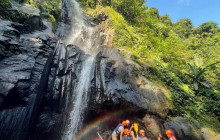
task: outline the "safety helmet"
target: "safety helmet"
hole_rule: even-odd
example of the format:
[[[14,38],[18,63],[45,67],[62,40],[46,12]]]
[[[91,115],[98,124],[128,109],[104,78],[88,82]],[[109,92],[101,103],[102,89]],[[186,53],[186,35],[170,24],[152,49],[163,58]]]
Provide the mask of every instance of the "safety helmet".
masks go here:
[[[126,121],[124,121],[121,123],[125,126],[127,126],[127,125]]]
[[[146,131],[143,130],[139,130],[139,133],[140,135]]]
[[[126,128],[125,130],[124,128],[124,134],[128,134],[126,133],[130,131]]]
[[[173,136],[173,132],[170,130],[166,130],[166,134],[167,136],[171,136],[172,137]]]

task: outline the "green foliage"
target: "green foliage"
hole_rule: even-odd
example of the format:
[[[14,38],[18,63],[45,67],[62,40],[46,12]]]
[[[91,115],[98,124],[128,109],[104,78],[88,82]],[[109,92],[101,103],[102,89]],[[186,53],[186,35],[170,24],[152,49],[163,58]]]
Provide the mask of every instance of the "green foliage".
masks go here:
[[[168,26],[172,26],[173,24],[169,16],[167,14],[160,17],[161,22]]]
[[[52,23],[53,27],[53,31],[56,29],[58,21],[62,20],[61,19],[61,8],[59,7],[61,3],[61,0],[47,0],[43,1],[27,0],[17,0],[20,4],[25,3],[26,3],[32,6],[40,9],[41,11],[40,16],[41,14],[41,18],[45,18],[49,20]],[[11,3],[10,0],[5,0],[5,1],[0,3],[0,18],[9,20],[15,22],[17,22],[21,24],[26,24],[24,23],[34,15],[32,15],[26,14],[22,12],[18,11],[10,11],[9,8],[11,7]]]
[[[220,91],[220,79],[220,65],[216,63],[220,60],[220,36],[219,27],[214,23],[206,23],[197,28],[193,27],[192,22],[188,19],[182,19],[176,23],[172,23],[172,22],[168,15],[160,16],[156,8],[147,9],[147,6],[143,5],[143,1],[113,0],[107,4],[96,5],[96,9],[90,9],[87,5],[85,11],[93,17],[97,17],[99,14],[103,13],[109,17],[109,24],[115,31],[114,36],[113,45],[119,48],[132,52],[131,59],[141,66],[138,68],[134,67],[133,71],[136,76],[143,76],[163,86],[171,92],[171,100],[173,105],[173,109],[172,111],[174,116],[182,116],[190,120],[202,121],[202,125],[210,127],[220,132],[219,128],[217,127],[220,123],[218,122],[220,111],[219,101]],[[192,61],[193,56],[199,56]],[[206,118],[201,117],[206,116]]]
[[[197,92],[198,92],[200,88],[210,88],[210,84],[206,82],[205,78],[204,77],[205,72],[209,69],[208,68],[215,66],[216,64],[220,63],[220,61],[210,64],[206,66],[203,64],[203,60],[197,56],[196,57],[195,55],[194,60],[192,63],[188,63],[190,70],[190,74],[187,75],[191,78],[193,87],[197,94]]]
[[[8,10],[11,6],[11,4],[10,0],[3,0],[5,1],[1,1],[0,4],[0,18],[4,19],[8,19],[8,18],[10,15],[10,11]]]
[[[53,28],[53,30],[54,32],[57,26],[57,24],[61,19],[61,8],[59,7],[61,3],[61,0],[46,0],[42,2],[35,2],[34,4],[40,9],[41,13],[41,17],[44,18],[48,19],[52,24]],[[32,0],[28,0],[27,4],[28,3],[30,4],[34,2]]]
[[[89,6],[91,8],[96,8],[97,2],[97,0],[78,0],[78,2],[80,2],[82,6]],[[107,4],[108,6],[108,4],[107,0],[105,4]]]
[[[153,18],[159,19],[160,16],[159,15],[158,9],[157,9],[153,7],[151,7],[148,11],[147,9],[147,13],[148,17],[152,18],[155,19]]]
[[[3,44],[0,43],[0,53],[1,51],[0,58],[2,54],[3,55],[7,57],[14,55],[16,55],[20,53],[18,46],[14,45],[7,46]]]
[[[193,28],[192,21],[191,23],[190,19],[183,19],[179,20],[176,24],[175,22],[174,31],[181,37],[187,37],[185,38],[189,37],[189,36],[192,32]]]
[[[90,7],[91,8],[96,8],[96,5],[99,4],[100,4],[104,6],[110,6],[118,12],[123,15],[126,20],[130,23],[135,24],[138,22],[143,22],[143,20],[146,20],[144,14],[145,14],[145,10],[147,10],[147,6],[142,4],[146,3],[145,2],[145,0],[134,0],[136,1],[128,0],[101,0],[101,3],[98,3],[98,0],[79,0],[77,1],[81,3],[81,5]]]
[[[0,3],[0,18],[13,21],[15,22],[19,22],[19,23],[25,19],[23,18],[27,18],[28,16],[28,15],[21,12],[14,12],[10,11],[11,5],[11,4],[10,0],[5,0],[1,2]]]
[[[218,24],[214,22],[207,22],[205,23],[204,23],[198,27],[195,31],[195,33],[202,35],[203,34],[212,33],[212,34],[220,31],[218,28],[217,24],[218,26]]]

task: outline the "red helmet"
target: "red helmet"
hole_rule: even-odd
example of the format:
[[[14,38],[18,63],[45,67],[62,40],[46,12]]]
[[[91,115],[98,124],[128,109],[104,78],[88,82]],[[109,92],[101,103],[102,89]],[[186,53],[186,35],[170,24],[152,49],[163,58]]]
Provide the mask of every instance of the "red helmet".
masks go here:
[[[166,130],[166,134],[167,136],[171,136],[172,137],[173,136],[173,132],[170,130]]]

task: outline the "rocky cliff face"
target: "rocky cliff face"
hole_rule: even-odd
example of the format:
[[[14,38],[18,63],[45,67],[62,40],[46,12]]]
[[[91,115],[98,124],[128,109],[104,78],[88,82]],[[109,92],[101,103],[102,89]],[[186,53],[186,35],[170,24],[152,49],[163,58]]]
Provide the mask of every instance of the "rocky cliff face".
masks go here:
[[[74,101],[77,95],[76,88],[80,78],[80,74],[83,68],[83,62],[88,56],[83,49],[75,44],[65,45],[65,42],[61,41],[52,31],[51,24],[44,20],[42,22],[44,27],[39,30],[36,28],[28,34],[23,34],[18,31],[20,25],[11,21],[1,20],[0,27],[1,30],[13,32],[17,34],[0,34],[0,38],[1,44],[8,45],[15,45],[17,49],[17,53],[9,57],[2,55],[0,63],[0,134],[1,140],[10,140],[43,139],[57,140],[61,139],[69,121],[70,113],[74,106]],[[85,129],[88,123],[92,123],[106,114],[113,114],[95,125],[97,126],[79,139],[85,140],[97,138],[96,132],[99,131],[102,136],[106,138],[110,136],[117,123],[126,118],[139,123],[140,128],[145,129],[149,139],[156,139],[159,133],[164,134],[165,129],[172,129],[179,140],[204,140],[201,128],[198,124],[191,124],[181,117],[177,117],[170,121],[166,120],[169,109],[169,105],[163,90],[144,78],[136,78],[132,71],[133,64],[128,62],[120,55],[119,51],[111,46],[112,31],[106,29],[107,16],[100,22],[91,24],[96,28],[92,38],[101,46],[98,52],[95,56],[95,61],[88,87],[88,97],[84,98],[87,104],[85,109],[83,122],[78,131]],[[63,7],[66,14],[62,14],[65,22],[61,23],[57,33],[62,40],[69,33],[60,29],[65,25],[66,28],[74,28],[69,25],[68,18],[71,14],[65,10],[68,6],[64,3]],[[37,22],[35,17],[33,20],[37,25],[42,23]],[[86,35],[86,30],[82,34]],[[140,86],[144,81],[144,85]]]
[[[3,57],[0,63],[1,66],[0,71],[1,71],[0,78],[0,90],[1,88],[0,97],[0,131],[1,139],[27,139],[29,131],[33,127],[40,107],[41,101],[44,95],[41,91],[47,85],[44,85],[47,79],[48,72],[48,68],[51,67],[51,61],[53,58],[53,54],[55,50],[57,39],[55,39],[53,35],[49,30],[49,26],[47,30],[34,32],[33,34],[13,35],[1,35],[1,40],[6,46],[15,45],[19,48],[19,54],[16,54],[10,57]],[[1,22],[1,26],[6,26],[3,24],[7,22],[7,31],[16,31],[16,28],[13,28],[15,23],[8,21]],[[44,81],[40,85],[40,81]],[[45,26],[47,23],[45,20]]]

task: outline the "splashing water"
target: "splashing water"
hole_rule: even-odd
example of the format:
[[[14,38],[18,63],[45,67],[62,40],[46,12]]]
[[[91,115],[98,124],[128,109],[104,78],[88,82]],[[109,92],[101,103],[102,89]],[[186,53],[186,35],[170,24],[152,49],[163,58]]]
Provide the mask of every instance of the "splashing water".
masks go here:
[[[90,26],[85,22],[85,18],[83,14],[82,10],[79,4],[74,0],[66,0],[66,3],[68,3],[68,12],[71,20],[71,24],[72,28],[69,35],[66,40],[66,44],[74,44],[78,46],[85,52],[89,54],[93,54],[91,49],[95,46],[93,41],[92,37],[94,34],[94,28]]]
[[[94,57],[89,56],[86,60],[85,60],[83,64],[81,73],[76,89],[75,94],[76,92],[76,98],[75,100],[73,109],[70,114],[70,122],[63,138],[63,140],[70,140],[74,139],[75,134],[76,135],[78,127],[81,125],[82,119],[82,115],[85,108],[87,104],[87,100],[86,99],[88,95],[87,96],[88,90],[88,88],[90,84],[90,77],[94,60]]]
[[[79,4],[74,0],[65,0],[68,11],[69,18],[71,19],[71,24],[72,30],[71,30],[69,35],[66,40],[66,44],[75,44],[89,56],[82,62],[81,72],[79,77],[78,78],[78,82],[76,86],[74,93],[73,91],[73,96],[75,96],[73,103],[73,108],[71,112],[70,113],[70,121],[62,137],[63,140],[73,140],[77,139],[75,137],[78,132],[79,127],[82,125],[81,121],[82,123],[83,118],[82,118],[84,111],[87,106],[87,102],[88,92],[90,84],[91,79],[91,75],[94,69],[95,57],[95,55],[98,53],[94,53],[95,47],[98,48],[98,45],[94,43],[92,37],[94,33],[94,29],[85,23],[84,16]]]

